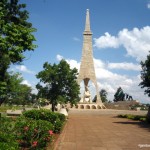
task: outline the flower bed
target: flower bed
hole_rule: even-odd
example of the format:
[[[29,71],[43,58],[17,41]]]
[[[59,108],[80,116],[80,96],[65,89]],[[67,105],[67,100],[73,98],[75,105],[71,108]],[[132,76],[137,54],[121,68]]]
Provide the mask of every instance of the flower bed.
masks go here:
[[[61,132],[63,125],[65,121],[65,116],[61,114],[51,112],[48,110],[31,110],[23,113],[23,115],[15,119],[2,117],[0,121],[1,121],[0,132],[0,144],[1,150],[5,150],[8,149],[12,150],[27,149],[33,150],[35,149],[42,150],[46,148],[48,144],[51,145],[50,143],[52,143],[55,137],[56,132],[57,134]]]

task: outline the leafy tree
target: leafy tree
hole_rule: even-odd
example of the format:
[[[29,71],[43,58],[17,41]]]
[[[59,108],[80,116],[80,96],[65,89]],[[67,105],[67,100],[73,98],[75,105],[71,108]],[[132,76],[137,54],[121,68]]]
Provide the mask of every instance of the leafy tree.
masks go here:
[[[146,94],[150,97],[150,54],[146,57],[148,58],[144,61],[146,62],[141,62],[142,69],[141,73],[141,77],[142,81],[139,85],[142,87],[140,88],[146,88],[144,92]]]
[[[8,81],[8,85],[9,85],[7,88],[7,98],[5,102],[5,103],[16,104],[22,104],[24,105],[30,102],[31,92],[32,91],[31,87],[28,86],[24,84],[22,84],[23,79],[20,73],[15,73],[11,72],[9,75]]]
[[[108,101],[107,98],[108,93],[107,92],[105,89],[102,89],[99,91],[100,97],[103,103]],[[96,102],[97,98],[97,96],[96,94],[93,100],[93,102]]]
[[[37,99],[37,94],[33,93],[31,93],[30,96],[31,102],[32,104],[36,103]]]
[[[77,77],[77,70],[76,68],[72,69],[70,69],[70,67],[68,63],[64,60],[61,60],[59,64],[54,64],[52,65],[47,62],[43,65],[44,70],[40,72],[35,76],[39,79],[40,79],[40,83],[37,84],[38,93],[39,97],[43,97],[48,99],[52,105],[52,111],[54,111],[55,107],[60,100],[66,103],[69,101],[69,102],[73,103],[79,100],[79,86],[76,81]]]
[[[9,68],[10,64],[18,63],[22,62],[25,57],[24,57],[23,53],[28,50],[29,51],[34,50],[35,46],[36,47],[32,42],[36,40],[35,39],[32,33],[35,32],[35,28],[33,28],[31,23],[27,21],[29,16],[29,13],[24,9],[27,5],[18,3],[19,0],[1,0],[0,3],[0,106],[6,98],[7,89],[8,85],[8,76],[7,69]]]
[[[105,89],[101,89],[100,91],[100,95],[102,102],[107,102],[108,101],[107,98],[108,93],[107,92]]]
[[[125,94],[122,89],[123,88],[119,87],[116,92],[114,96],[114,102],[120,101],[124,101],[125,95]]]

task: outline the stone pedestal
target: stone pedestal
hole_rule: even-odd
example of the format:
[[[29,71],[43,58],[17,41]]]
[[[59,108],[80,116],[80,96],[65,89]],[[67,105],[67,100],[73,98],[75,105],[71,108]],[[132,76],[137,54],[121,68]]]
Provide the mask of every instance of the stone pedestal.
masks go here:
[[[59,112],[60,113],[66,115],[64,116],[68,116],[68,112],[67,112],[66,108],[61,108]]]

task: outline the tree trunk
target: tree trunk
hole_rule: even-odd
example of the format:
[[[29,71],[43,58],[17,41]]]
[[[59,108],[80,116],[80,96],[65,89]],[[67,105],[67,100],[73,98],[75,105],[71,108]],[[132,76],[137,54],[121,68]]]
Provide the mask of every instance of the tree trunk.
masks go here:
[[[5,100],[5,98],[0,98],[0,107]]]
[[[52,112],[56,111],[55,110],[55,105],[53,101],[52,103]]]
[[[147,116],[147,121],[150,122],[150,107],[149,105]]]

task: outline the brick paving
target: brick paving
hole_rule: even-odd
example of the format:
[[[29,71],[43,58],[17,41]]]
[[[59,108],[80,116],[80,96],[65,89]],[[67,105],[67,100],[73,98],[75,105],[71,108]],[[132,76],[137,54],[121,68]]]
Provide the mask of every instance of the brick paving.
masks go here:
[[[63,131],[58,140],[56,145],[55,150],[139,150],[137,149],[145,150],[150,150],[150,125],[142,122],[129,120],[130,119],[118,118],[117,119],[116,114],[127,113],[140,114],[142,113],[141,112],[119,111],[111,111],[107,110],[103,111],[83,111],[71,110],[69,113],[69,118],[66,125],[65,126]],[[140,148],[139,144],[141,144],[142,148]],[[142,112],[144,115],[145,113],[146,112]]]

